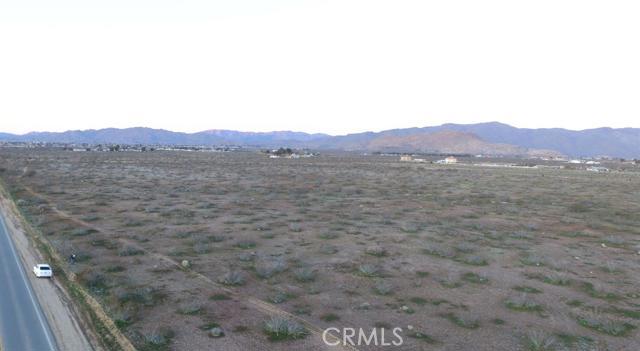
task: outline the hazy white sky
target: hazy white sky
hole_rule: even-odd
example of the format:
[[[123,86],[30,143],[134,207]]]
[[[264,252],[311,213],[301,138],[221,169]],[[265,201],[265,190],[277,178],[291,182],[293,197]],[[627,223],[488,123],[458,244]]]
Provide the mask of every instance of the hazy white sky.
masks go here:
[[[0,0],[0,131],[21,133],[36,130],[60,131],[69,129],[144,126],[194,132],[207,129],[268,130],[295,130],[337,134],[369,130],[497,120],[521,127],[560,127],[579,129],[604,126],[640,128],[640,5],[639,1],[543,0],[530,1],[504,0],[379,1],[375,0],[227,0],[98,0]]]

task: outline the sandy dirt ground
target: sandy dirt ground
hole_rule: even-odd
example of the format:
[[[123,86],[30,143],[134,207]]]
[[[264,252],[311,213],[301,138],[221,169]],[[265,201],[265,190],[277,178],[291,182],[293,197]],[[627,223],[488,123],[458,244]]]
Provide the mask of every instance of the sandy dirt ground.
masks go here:
[[[97,349],[89,341],[75,315],[69,298],[56,280],[38,279],[32,275],[28,275],[34,291],[35,292],[52,331],[55,336],[58,348],[65,351],[84,351]],[[0,209],[7,219],[6,223],[21,259],[25,267],[31,267],[40,262],[41,256],[31,244],[18,219],[11,209],[7,199],[1,198],[0,203]]]
[[[60,256],[79,255],[74,266],[59,262],[100,305],[131,343],[142,350],[327,350],[317,332],[329,327],[383,329],[399,326],[406,332],[401,350],[530,350],[533,344],[554,342],[553,351],[637,350],[640,309],[638,287],[640,172],[613,172],[605,174],[559,169],[490,169],[461,165],[403,164],[395,158],[335,155],[299,160],[272,160],[259,153],[76,153],[59,150],[0,150],[3,165],[2,178],[23,215]],[[303,325],[309,334],[295,340],[273,340],[266,325],[274,315]],[[211,336],[213,327],[223,329],[224,337]],[[381,348],[358,344],[361,351]]]

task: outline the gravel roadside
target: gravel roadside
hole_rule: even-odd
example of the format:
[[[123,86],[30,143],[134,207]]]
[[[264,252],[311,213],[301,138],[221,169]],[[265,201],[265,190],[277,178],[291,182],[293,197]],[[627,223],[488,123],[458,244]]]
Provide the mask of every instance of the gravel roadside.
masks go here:
[[[56,340],[59,350],[78,351],[96,350],[85,334],[73,311],[73,307],[69,298],[56,280],[54,271],[54,278],[50,280],[46,279],[37,279],[32,275],[28,275],[32,286]],[[41,256],[30,242],[15,214],[11,210],[6,198],[0,198],[0,209],[5,217],[7,227],[11,235],[20,258],[25,267],[31,267],[40,262]]]

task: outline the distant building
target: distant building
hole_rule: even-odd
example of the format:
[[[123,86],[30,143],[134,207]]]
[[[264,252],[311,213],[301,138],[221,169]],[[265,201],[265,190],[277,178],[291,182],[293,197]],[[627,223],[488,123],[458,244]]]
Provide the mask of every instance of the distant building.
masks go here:
[[[444,161],[445,164],[456,164],[458,162],[457,158],[453,157],[454,156],[450,156],[444,159]]]
[[[406,162],[413,161],[413,157],[409,155],[403,155],[400,157],[400,161]]]
[[[435,163],[442,164],[455,164],[458,162],[457,158],[453,157],[454,156],[449,156],[444,159],[436,161]]]
[[[586,169],[587,171],[596,172],[609,172],[610,170],[608,168],[599,166],[598,167],[594,166],[593,167],[589,167]]]

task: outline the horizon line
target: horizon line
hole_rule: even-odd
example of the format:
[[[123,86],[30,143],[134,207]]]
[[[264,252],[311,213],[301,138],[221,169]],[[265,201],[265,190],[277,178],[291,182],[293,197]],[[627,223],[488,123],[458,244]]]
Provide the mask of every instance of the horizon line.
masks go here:
[[[73,132],[77,132],[98,131],[110,129],[118,130],[139,129],[146,129],[176,133],[189,134],[187,135],[209,132],[234,132],[259,134],[280,133],[302,133],[310,135],[318,134],[335,137],[340,136],[344,136],[356,134],[375,133],[405,129],[418,129],[434,127],[442,127],[448,125],[457,125],[465,126],[487,124],[499,124],[518,129],[543,130],[550,130],[557,129],[578,132],[601,129],[636,129],[636,127],[613,127],[605,126],[581,129],[573,129],[561,127],[543,127],[537,128],[519,127],[506,123],[494,120],[494,121],[471,123],[445,123],[437,125],[433,125],[404,127],[400,127],[377,130],[379,131],[369,130],[339,134],[333,134],[321,132],[310,132],[298,130],[280,130],[258,131],[234,129],[218,129],[214,128],[191,132],[178,131],[162,128],[141,126],[123,127],[107,127],[97,128],[75,129],[69,129],[62,131],[31,131],[24,133],[17,133],[0,131],[3,134],[10,134],[16,136],[25,136],[31,134],[47,133],[58,134]]]

